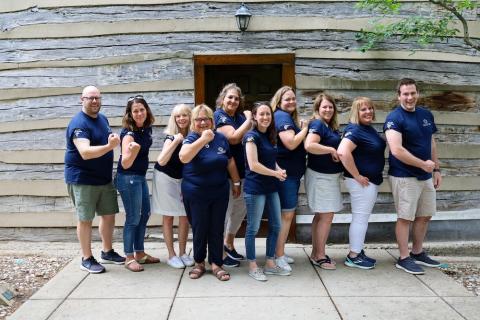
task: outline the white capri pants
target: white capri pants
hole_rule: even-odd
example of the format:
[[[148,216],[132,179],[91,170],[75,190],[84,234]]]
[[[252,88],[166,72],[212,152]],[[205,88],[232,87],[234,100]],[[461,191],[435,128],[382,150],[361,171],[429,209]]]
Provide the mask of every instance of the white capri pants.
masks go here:
[[[367,230],[369,217],[373,210],[377,198],[378,190],[378,186],[370,182],[368,186],[364,187],[358,183],[354,178],[345,178],[345,185],[349,192],[352,211],[352,219],[349,230],[349,236],[350,250],[356,253],[360,253],[364,246],[364,243]]]

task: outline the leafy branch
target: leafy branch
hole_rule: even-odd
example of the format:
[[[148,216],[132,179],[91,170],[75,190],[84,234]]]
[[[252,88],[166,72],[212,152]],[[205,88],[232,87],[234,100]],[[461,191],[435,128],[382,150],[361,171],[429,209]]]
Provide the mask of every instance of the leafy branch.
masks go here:
[[[372,22],[372,28],[369,30],[362,29],[361,32],[356,34],[356,39],[364,43],[360,49],[364,52],[373,48],[379,43],[391,38],[396,38],[401,41],[406,40],[414,40],[422,46],[430,44],[437,40],[446,41],[450,38],[454,37],[460,31],[452,26],[456,22],[460,22],[463,28],[463,37],[464,43],[475,50],[480,51],[480,43],[474,42],[470,36],[467,22],[464,15],[468,11],[475,10],[479,5],[478,0],[462,0],[458,1],[448,0],[429,0],[429,2],[441,8],[441,15],[438,17],[413,16],[407,17],[391,23],[385,23],[383,19],[390,15],[394,15],[399,13],[402,4],[397,0],[360,0],[357,4],[358,8],[366,9],[372,12],[377,16]]]

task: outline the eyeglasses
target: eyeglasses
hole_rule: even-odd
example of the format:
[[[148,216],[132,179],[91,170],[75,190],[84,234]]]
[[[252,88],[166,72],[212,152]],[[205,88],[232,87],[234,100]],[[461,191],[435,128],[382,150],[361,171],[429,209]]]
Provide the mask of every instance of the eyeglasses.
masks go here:
[[[137,96],[132,96],[128,98],[127,102],[130,102],[136,99],[144,99],[143,95],[135,95]]]
[[[206,122],[208,122],[213,120],[210,118],[197,118],[193,120],[197,123]]]
[[[82,99],[87,99],[85,100],[93,101],[95,100],[100,101],[101,99],[101,97],[97,96],[84,96],[86,97],[82,97]]]

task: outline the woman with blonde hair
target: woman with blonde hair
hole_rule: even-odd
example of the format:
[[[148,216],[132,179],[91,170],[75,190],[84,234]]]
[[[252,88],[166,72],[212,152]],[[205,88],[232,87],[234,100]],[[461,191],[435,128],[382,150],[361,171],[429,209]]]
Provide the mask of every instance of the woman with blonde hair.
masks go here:
[[[194,264],[193,260],[186,252],[186,244],[188,236],[189,225],[183,204],[181,189],[181,182],[183,166],[179,158],[179,153],[183,140],[188,134],[191,121],[191,109],[188,105],[180,104],[174,107],[171,113],[168,124],[164,132],[166,135],[162,149],[155,163],[153,181],[152,204],[152,213],[163,215],[163,233],[169,256],[167,264],[174,268],[183,268]],[[174,249],[173,230],[173,223],[174,217],[178,217],[178,232],[179,254],[178,257]]]
[[[386,144],[384,140],[372,126],[375,116],[375,109],[372,101],[365,97],[358,97],[353,101],[350,116],[350,122],[345,129],[343,137],[337,152],[344,167],[345,184],[350,194],[351,201],[352,217],[349,232],[350,251],[345,260],[345,265],[363,269],[371,269],[375,267],[376,260],[367,256],[363,250],[369,217],[373,210],[377,197],[379,185],[383,182],[383,172],[385,161],[384,155]]]
[[[246,133],[252,126],[252,116],[250,111],[244,109],[244,98],[240,89],[235,83],[231,83],[224,86],[217,98],[217,110],[214,112],[215,126],[218,132],[222,133],[228,140],[231,152],[236,164],[241,181],[240,186],[242,191],[242,184],[245,177],[245,163],[244,148],[242,144],[242,139]],[[246,207],[242,192],[238,198],[234,198],[232,193],[230,193],[228,206],[226,215],[225,224],[224,250],[226,254],[224,261],[224,267],[236,267],[240,265],[240,261],[246,258],[237,252],[234,246],[234,239],[246,214]]]
[[[321,93],[315,98],[313,106],[313,118],[309,125],[309,132],[305,141],[305,148],[308,153],[307,169],[305,175],[305,186],[309,208],[315,215],[312,224],[312,251],[310,257],[311,262],[315,265],[323,269],[332,270],[336,268],[336,263],[325,252],[325,247],[329,234],[334,213],[343,209],[341,190],[340,192],[340,182],[343,169],[337,153],[337,148],[341,140],[337,118],[337,111],[334,98],[329,95]]]
[[[306,166],[306,154],[303,142],[308,132],[308,128],[307,121],[298,121],[298,113],[295,93],[292,88],[287,85],[277,90],[272,98],[270,104],[274,112],[274,117],[275,127],[278,136],[277,152],[277,162],[280,167],[286,170],[287,178],[283,181],[278,181],[278,191],[280,198],[282,215],[281,216],[282,224],[276,247],[277,265],[286,270],[291,272],[292,269],[288,263],[294,263],[293,259],[285,254],[285,245],[298,201],[298,194],[300,183],[300,179],[304,175]]]
[[[206,272],[205,261],[208,246],[208,260],[217,279],[221,281],[226,281],[230,279],[230,274],[222,268],[223,262],[223,238],[225,217],[228,204],[230,186],[227,176],[231,177],[234,198],[240,195],[240,180],[227,138],[219,132],[214,132],[213,112],[207,105],[202,104],[195,107],[192,111],[191,133],[185,138],[179,153],[180,160],[184,165],[182,185],[181,185],[185,209],[187,215],[193,231],[193,249],[195,265],[189,272],[190,279],[198,279]]]

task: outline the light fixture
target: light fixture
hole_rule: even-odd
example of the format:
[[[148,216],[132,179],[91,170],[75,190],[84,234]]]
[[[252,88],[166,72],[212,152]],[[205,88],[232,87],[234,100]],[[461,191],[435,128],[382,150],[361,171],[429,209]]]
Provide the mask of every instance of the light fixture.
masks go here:
[[[243,32],[247,30],[251,16],[252,16],[248,9],[243,2],[240,7],[236,12],[235,15],[237,23],[239,30]]]

